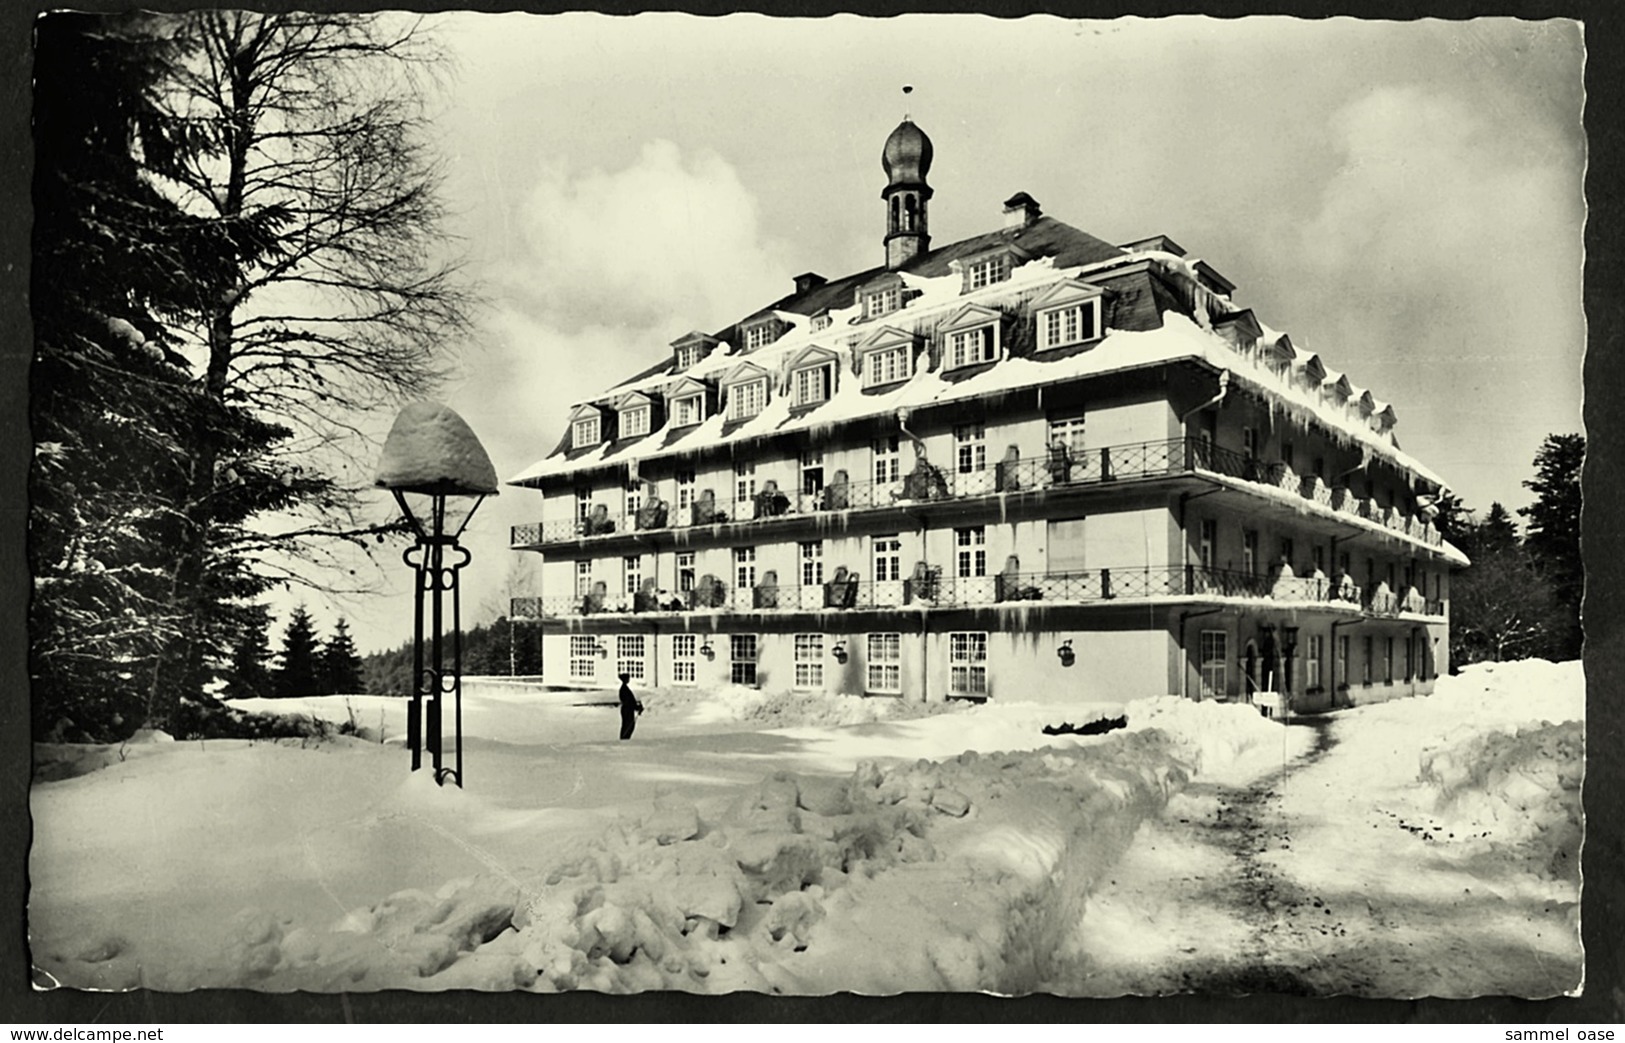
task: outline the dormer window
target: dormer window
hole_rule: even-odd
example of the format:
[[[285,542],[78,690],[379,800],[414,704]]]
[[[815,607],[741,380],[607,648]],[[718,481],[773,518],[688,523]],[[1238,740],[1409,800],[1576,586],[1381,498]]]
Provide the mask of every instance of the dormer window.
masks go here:
[[[996,349],[995,325],[989,324],[965,330],[956,331],[950,334],[948,340],[946,368],[956,368],[994,360]]]
[[[810,322],[810,329],[815,332],[827,329],[832,323],[832,316],[826,311],[813,316]]]
[[[601,418],[595,414],[588,416],[584,416],[574,421],[572,427],[572,444],[574,448],[582,448],[597,445],[602,441],[601,434]]]
[[[943,368],[947,370],[995,361],[1000,354],[1000,312],[980,305],[968,304],[961,308],[941,329],[944,353]]]
[[[1009,257],[1001,254],[973,262],[965,267],[965,290],[970,291],[1007,280],[1010,273]]]
[[[863,382],[865,387],[877,387],[908,379],[911,375],[910,358],[910,349],[906,344],[894,347],[878,349],[867,354],[864,359],[864,378]]]
[[[901,305],[901,286],[892,286],[870,292],[865,295],[864,308],[865,319],[874,318],[898,310]]]
[[[686,370],[698,364],[704,357],[704,346],[696,343],[680,346],[675,351],[675,369],[679,371]]]
[[[914,334],[887,325],[874,333],[854,349],[858,357],[864,388],[881,387],[909,379],[913,375],[912,366],[916,343]]]
[[[672,424],[676,427],[690,426],[704,421],[704,397],[702,393],[694,393],[675,398],[672,402]]]
[[[833,375],[834,367],[832,363],[825,363],[796,370],[793,375],[793,401],[795,406],[804,406],[825,402],[831,397],[833,386]]]
[[[624,438],[639,437],[649,434],[651,423],[651,406],[644,405],[629,409],[620,415],[620,436]]]
[[[1056,348],[1085,342],[1100,337],[1100,298],[1090,300],[1042,312],[1039,316],[1040,349]]]
[[[681,372],[696,366],[707,357],[718,342],[715,338],[698,331],[692,331],[672,343],[673,355],[673,372]]]
[[[747,351],[758,349],[774,342],[780,334],[779,324],[775,318],[746,327],[743,331],[744,345]]]
[[[730,420],[743,420],[757,415],[765,408],[767,400],[767,379],[764,377],[738,383],[730,387],[728,397],[728,415]]]

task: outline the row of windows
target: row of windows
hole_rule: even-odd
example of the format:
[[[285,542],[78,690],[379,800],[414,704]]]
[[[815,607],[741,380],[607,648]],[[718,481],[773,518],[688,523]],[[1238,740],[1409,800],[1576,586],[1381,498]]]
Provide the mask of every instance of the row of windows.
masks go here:
[[[1375,590],[1379,582],[1385,583],[1392,592],[1414,587],[1426,594],[1427,577],[1414,561],[1406,561],[1402,567],[1394,561],[1387,561],[1379,573],[1376,558],[1363,558],[1365,590]],[[1326,547],[1313,544],[1308,562],[1298,560],[1294,538],[1279,537],[1275,562],[1306,568],[1312,572],[1327,573]],[[1215,519],[1203,519],[1198,526],[1198,561],[1205,569],[1219,567],[1216,557],[1218,525]],[[1240,572],[1256,576],[1262,563],[1260,553],[1260,533],[1257,529],[1243,528],[1242,535]],[[1350,552],[1344,551],[1336,556],[1335,576],[1354,577],[1353,562]],[[1432,574],[1433,600],[1442,600],[1443,571]]]
[[[1369,686],[1379,681],[1390,686],[1396,681],[1396,653],[1403,657],[1403,681],[1426,680],[1426,633],[1417,632],[1402,639],[1384,636],[1379,647],[1375,634],[1362,637],[1362,654],[1359,684]],[[1229,692],[1229,670],[1232,662],[1228,632],[1220,630],[1202,630],[1199,643],[1199,670],[1203,696],[1209,699]],[[1287,690],[1314,690],[1325,686],[1325,635],[1313,634],[1306,637],[1302,651],[1301,675],[1284,679]],[[1351,636],[1339,635],[1337,643],[1334,684],[1344,687],[1354,683],[1350,673]],[[1238,653],[1236,663],[1245,672],[1249,652]],[[1249,686],[1259,683],[1261,677],[1248,675]],[[1254,646],[1249,653],[1256,657],[1257,651]]]
[[[954,696],[984,697],[988,694],[987,661],[987,632],[957,632],[949,634],[949,692]],[[865,691],[875,694],[902,694],[902,634],[895,631],[865,634]],[[826,635],[818,633],[792,634],[794,662],[794,688],[817,691],[825,685]],[[729,679],[735,685],[756,686],[759,643],[756,634],[729,635]],[[671,679],[675,685],[694,685],[697,680],[697,659],[701,652],[697,634],[673,635]],[[589,635],[572,635],[569,640],[569,677],[575,681],[593,681],[600,654],[599,638]],[[646,636],[642,635],[621,635],[616,637],[616,674],[627,673],[634,682],[646,680]]]
[[[1087,342],[1101,336],[1100,300],[1096,298],[1039,312],[1037,322],[1039,351]],[[999,352],[999,325],[996,314],[990,313],[985,321],[947,334],[944,367],[949,370],[995,361]],[[915,350],[912,344],[884,344],[864,353],[862,383],[865,388],[883,387],[912,377]],[[793,371],[791,383],[792,405],[803,408],[827,401],[835,392],[837,363],[825,361]],[[731,420],[743,420],[758,415],[769,402],[769,380],[765,375],[725,384],[726,416]],[[705,420],[705,394],[696,391],[671,399],[671,426],[691,426]],[[652,429],[652,406],[643,405],[621,412],[618,438],[646,436]],[[602,443],[605,432],[600,416],[578,418],[572,425],[572,445],[577,449]],[[687,345],[677,351],[677,369],[684,369],[703,358],[702,345]],[[897,287],[870,295],[891,311],[900,299]],[[747,348],[760,347],[751,338],[776,331],[771,325],[747,330]]]

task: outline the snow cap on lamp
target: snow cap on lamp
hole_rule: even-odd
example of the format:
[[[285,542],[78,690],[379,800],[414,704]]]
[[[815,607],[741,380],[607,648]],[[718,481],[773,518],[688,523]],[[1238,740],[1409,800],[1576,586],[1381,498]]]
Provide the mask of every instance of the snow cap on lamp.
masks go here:
[[[386,439],[375,485],[393,490],[438,495],[497,495],[498,489],[494,467],[486,451],[465,421],[454,411],[440,403],[418,402],[406,406],[397,417]]]

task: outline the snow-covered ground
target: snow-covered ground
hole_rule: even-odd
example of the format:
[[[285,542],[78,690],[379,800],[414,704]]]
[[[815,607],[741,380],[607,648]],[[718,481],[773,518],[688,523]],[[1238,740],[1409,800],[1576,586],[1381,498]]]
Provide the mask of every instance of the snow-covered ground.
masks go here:
[[[1242,707],[1151,698],[1104,709],[1129,727],[1097,736],[1044,735],[1056,709],[1008,702],[932,713],[882,700],[769,697],[744,689],[649,697],[634,741],[614,741],[618,718],[601,693],[541,692],[471,683],[464,714],[467,789],[441,789],[407,767],[399,702],[341,696],[259,706],[357,722],[365,737],[299,742],[171,742],[155,735],[121,748],[39,747],[31,862],[30,939],[42,986],[309,989],[751,990],[807,994],[948,989],[1095,994],[1272,983],[1243,973],[1270,963],[1253,891],[1298,892],[1377,893],[1413,964],[1426,964],[1428,938],[1504,941],[1557,969],[1497,991],[1544,995],[1579,965],[1576,927],[1581,681],[1578,664],[1483,667],[1441,682],[1438,695],[1336,714],[1320,727],[1280,726]],[[1293,811],[1291,850],[1262,842],[1271,800]],[[1445,900],[1463,887],[1497,897],[1508,917]],[[1321,963],[1335,967],[1343,936],[1319,934]],[[1316,978],[1312,987],[1369,991],[1350,975]],[[1253,826],[1225,831],[1239,806]],[[1224,836],[1251,837],[1246,858]],[[1518,921],[1541,902],[1554,913]]]

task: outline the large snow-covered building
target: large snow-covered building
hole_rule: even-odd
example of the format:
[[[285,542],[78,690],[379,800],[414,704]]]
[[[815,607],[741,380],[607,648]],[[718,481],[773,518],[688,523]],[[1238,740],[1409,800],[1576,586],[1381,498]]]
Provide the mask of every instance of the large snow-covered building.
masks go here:
[[[884,266],[834,280],[804,273],[788,295],[720,330],[680,335],[655,365],[573,408],[559,446],[509,483],[540,492],[538,521],[513,529],[514,548],[543,554],[539,591],[513,602],[514,617],[540,619],[547,683],[607,687],[624,671],[641,686],[738,685],[932,699],[1038,698],[1070,703],[1170,693],[1313,709],[1425,692],[1446,665],[1450,567],[1466,562],[1429,521],[1443,481],[1398,447],[1394,410],[1234,302],[1232,284],[1163,235],[1117,246],[1051,218],[1024,192],[1005,200],[1000,228],[939,247],[929,235],[931,140],[906,118],[884,143]]]

